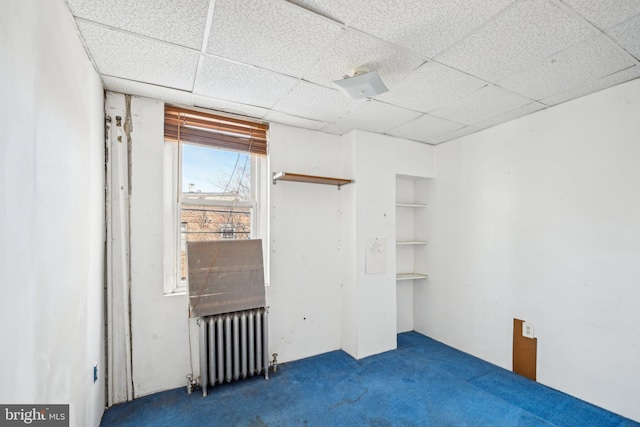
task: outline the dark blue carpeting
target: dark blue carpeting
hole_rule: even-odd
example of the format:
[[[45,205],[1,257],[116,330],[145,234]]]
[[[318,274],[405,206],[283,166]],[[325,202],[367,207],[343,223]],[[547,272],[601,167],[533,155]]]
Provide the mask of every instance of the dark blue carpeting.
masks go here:
[[[279,366],[278,371],[268,381],[259,377],[210,388],[208,397],[203,398],[200,391],[188,396],[185,388],[160,393],[115,406],[105,412],[101,426],[410,426],[640,426],[632,421],[519,376],[414,332],[398,335],[398,349],[357,361],[340,350]]]

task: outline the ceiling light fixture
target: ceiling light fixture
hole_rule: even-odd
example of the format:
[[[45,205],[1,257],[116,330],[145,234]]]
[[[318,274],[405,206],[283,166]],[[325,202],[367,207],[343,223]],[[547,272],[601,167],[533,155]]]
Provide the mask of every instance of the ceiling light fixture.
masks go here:
[[[388,88],[384,84],[376,71],[370,71],[365,68],[357,68],[352,71],[351,75],[347,75],[341,80],[336,80],[331,83],[346,96],[353,99],[359,99],[367,97],[373,97],[377,95],[388,91]]]

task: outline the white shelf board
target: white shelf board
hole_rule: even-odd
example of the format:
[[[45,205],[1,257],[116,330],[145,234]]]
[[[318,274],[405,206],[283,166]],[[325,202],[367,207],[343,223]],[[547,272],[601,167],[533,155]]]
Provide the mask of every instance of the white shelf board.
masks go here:
[[[396,244],[399,245],[425,245],[428,243],[425,241],[397,241]]]
[[[428,275],[423,274],[419,273],[399,273],[397,274],[396,275],[396,281],[408,280],[419,279],[427,279]]]
[[[417,208],[424,208],[428,205],[424,204],[420,204],[406,203],[396,203],[396,207],[400,207]]]

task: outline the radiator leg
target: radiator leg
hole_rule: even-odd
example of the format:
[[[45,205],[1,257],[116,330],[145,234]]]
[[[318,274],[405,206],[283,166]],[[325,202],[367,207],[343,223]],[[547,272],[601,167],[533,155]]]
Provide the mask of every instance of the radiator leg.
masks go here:
[[[224,381],[224,358],[223,354],[224,344],[223,346],[224,340],[223,328],[224,316],[215,316],[216,323],[217,329],[216,339],[217,361],[217,375],[216,377],[218,384],[222,384]]]
[[[255,340],[254,333],[254,329],[255,325],[254,320],[254,312],[250,311],[248,314],[248,347],[249,367],[248,374],[250,377],[254,375],[255,371],[255,359],[254,344]]]
[[[263,335],[262,318],[262,314],[261,310],[256,310],[256,369],[257,373],[261,373],[263,368],[262,363],[263,365],[263,352],[262,341]]]
[[[242,379],[247,378],[247,323],[246,312],[242,312],[240,319],[240,336],[241,358],[241,364],[240,375]]]
[[[216,356],[215,345],[216,341],[215,332],[215,318],[211,316],[207,318],[208,322],[208,336],[207,349],[209,358],[208,359],[208,367],[209,385],[215,386],[216,378]]]
[[[207,386],[208,382],[207,375],[207,325],[206,318],[201,317],[198,322],[200,327],[199,331],[200,339],[200,368],[201,384],[203,393],[203,397],[207,397]]]

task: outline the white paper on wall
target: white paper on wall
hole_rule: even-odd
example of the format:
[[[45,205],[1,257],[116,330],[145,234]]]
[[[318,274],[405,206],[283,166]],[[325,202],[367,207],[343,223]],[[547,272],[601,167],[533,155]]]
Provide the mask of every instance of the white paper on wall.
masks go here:
[[[365,268],[366,274],[379,274],[386,273],[386,266],[387,262],[386,257],[386,239],[376,238],[367,238],[366,245],[366,257]]]

